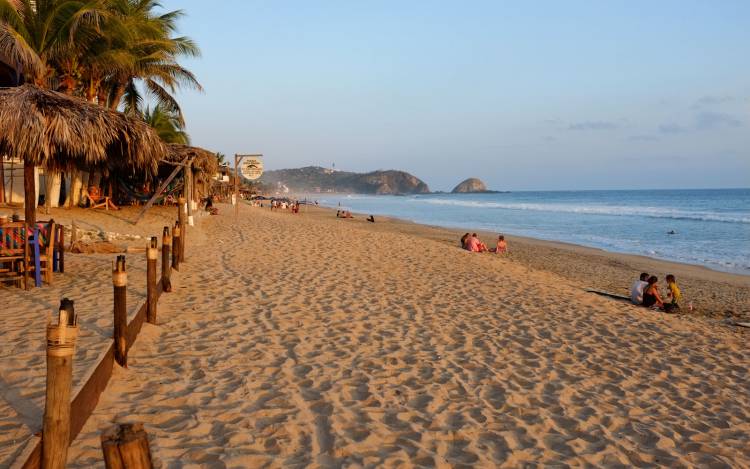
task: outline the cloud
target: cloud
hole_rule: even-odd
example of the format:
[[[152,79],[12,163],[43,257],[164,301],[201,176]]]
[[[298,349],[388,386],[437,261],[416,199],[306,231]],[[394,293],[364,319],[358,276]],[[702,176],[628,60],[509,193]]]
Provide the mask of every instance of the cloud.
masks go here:
[[[667,123],[665,124],[659,125],[658,129],[660,133],[667,134],[677,134],[689,132],[689,128],[673,123]]]
[[[657,136],[651,135],[632,135],[628,137],[628,140],[633,141],[651,142],[659,140]]]
[[[608,121],[586,121],[584,122],[574,123],[569,125],[568,130],[611,130],[616,129],[619,127],[616,123]]]
[[[544,142],[550,143],[553,142],[557,141],[557,138],[553,136],[543,136],[542,138]]]
[[[696,125],[696,129],[703,130],[707,130],[724,127],[734,128],[742,126],[742,121],[731,115],[723,113],[703,111],[697,114],[695,118]]]
[[[729,103],[736,101],[736,98],[731,96],[704,96],[695,101],[695,103],[691,107],[691,109],[696,110],[702,109],[719,105]]]

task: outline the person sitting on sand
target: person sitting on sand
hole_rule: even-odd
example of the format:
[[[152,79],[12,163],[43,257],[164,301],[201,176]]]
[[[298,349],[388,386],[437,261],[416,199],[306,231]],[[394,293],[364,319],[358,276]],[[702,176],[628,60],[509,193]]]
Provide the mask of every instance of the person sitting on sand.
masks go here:
[[[480,241],[476,233],[473,233],[467,241],[467,245],[466,249],[472,252],[487,252],[487,248],[485,244]]]
[[[374,216],[372,215],[370,215],[367,219],[368,222],[374,223],[375,221]]]
[[[655,276],[650,276],[647,281],[647,285],[644,289],[643,294],[642,305],[645,307],[653,307],[655,306],[659,308],[663,307],[663,302],[661,299],[658,289],[658,278]]]
[[[668,313],[674,309],[671,304],[665,304],[660,295],[658,288],[658,279],[655,275],[648,278],[648,286],[644,289],[643,300],[643,306],[648,307],[655,307]]]
[[[500,254],[503,254],[507,252],[507,244],[503,235],[499,235],[496,247],[493,252]]]
[[[469,236],[470,238],[470,233],[465,233],[461,238],[460,240],[462,249],[467,249],[467,244]]]
[[[667,294],[667,300],[669,300],[670,309],[679,309],[679,303],[682,299],[680,288],[677,286],[675,276],[669,273],[666,277],[668,291]]]
[[[644,272],[640,274],[639,280],[636,280],[631,287],[630,299],[633,304],[639,305],[643,304],[643,295],[645,287],[648,285],[649,274]]]

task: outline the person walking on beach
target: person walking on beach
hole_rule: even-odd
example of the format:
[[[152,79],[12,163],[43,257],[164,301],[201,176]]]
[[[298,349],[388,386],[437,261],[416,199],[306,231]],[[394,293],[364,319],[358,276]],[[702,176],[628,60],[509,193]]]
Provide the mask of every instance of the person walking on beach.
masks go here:
[[[636,305],[640,305],[643,304],[643,300],[644,290],[648,284],[649,274],[644,272],[640,274],[639,280],[636,280],[631,287],[631,295],[630,293],[631,302]]]

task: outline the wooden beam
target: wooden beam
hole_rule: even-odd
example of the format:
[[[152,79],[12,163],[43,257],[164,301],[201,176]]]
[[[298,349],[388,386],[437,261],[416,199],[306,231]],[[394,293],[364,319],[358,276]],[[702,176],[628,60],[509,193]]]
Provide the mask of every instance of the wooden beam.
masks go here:
[[[160,186],[138,215],[133,223],[134,225],[137,224],[146,212],[154,203],[157,197],[163,192],[166,187],[176,176],[183,167],[187,164],[191,157],[185,157],[185,158],[180,165],[176,166],[172,173],[170,175]]]

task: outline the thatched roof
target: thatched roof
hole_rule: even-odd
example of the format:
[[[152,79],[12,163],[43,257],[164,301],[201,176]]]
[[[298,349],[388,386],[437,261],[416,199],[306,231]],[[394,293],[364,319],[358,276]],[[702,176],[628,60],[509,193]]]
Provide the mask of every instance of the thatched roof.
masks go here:
[[[144,122],[77,98],[26,84],[15,88],[0,89],[0,154],[5,153],[36,165],[56,169],[65,169],[73,167],[108,167],[122,169],[142,170],[151,173],[156,171],[159,160],[165,156],[166,148],[155,132]]]
[[[195,171],[202,173],[208,176],[213,176],[218,170],[218,161],[215,153],[209,151],[202,148],[179,144],[168,144],[168,155],[166,160],[172,162],[181,162],[186,157],[193,157],[192,166]]]

